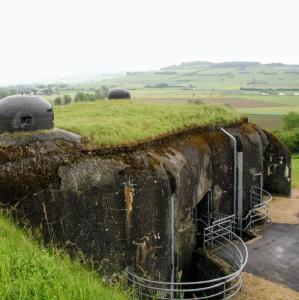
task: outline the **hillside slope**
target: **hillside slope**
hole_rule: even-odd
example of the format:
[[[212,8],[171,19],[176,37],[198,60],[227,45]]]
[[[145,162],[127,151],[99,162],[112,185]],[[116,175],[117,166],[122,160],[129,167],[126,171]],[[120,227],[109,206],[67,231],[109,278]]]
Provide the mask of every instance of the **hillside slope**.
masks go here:
[[[129,72],[124,76],[122,76],[108,80],[101,81],[101,83],[110,86],[124,86],[128,88],[135,89],[145,88],[148,89],[173,87],[185,89],[201,89],[210,90],[214,89],[221,90],[257,89],[299,89],[299,65],[287,65],[279,63],[267,64],[261,64],[257,62],[230,62],[222,63],[200,62],[194,62],[184,63],[163,68],[157,71],[139,72]],[[90,86],[98,86],[98,83],[94,82]]]
[[[132,299],[117,289],[105,286],[95,272],[89,271],[76,262],[74,262],[68,257],[64,255],[57,255],[53,251],[47,250],[39,245],[25,233],[16,227],[12,222],[2,215],[0,215],[0,299],[7,300],[27,300],[38,299],[51,300],[55,299],[64,300],[119,300]]]

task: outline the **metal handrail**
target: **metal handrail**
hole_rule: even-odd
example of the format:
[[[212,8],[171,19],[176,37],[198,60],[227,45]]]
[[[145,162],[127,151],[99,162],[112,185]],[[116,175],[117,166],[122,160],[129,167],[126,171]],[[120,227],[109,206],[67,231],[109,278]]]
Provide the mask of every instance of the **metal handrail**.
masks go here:
[[[272,196],[269,192],[262,188],[258,187],[252,186],[250,190],[250,208],[251,208],[245,217],[235,217],[234,223],[232,221],[233,228],[238,230],[242,232],[252,228],[254,224],[262,220],[269,220],[269,204],[272,200]],[[214,212],[210,214],[210,218],[218,220],[218,219],[222,220],[222,219],[230,217],[229,215],[217,213]]]
[[[258,187],[252,186],[250,192],[251,209],[247,214],[245,217],[241,218],[240,217],[236,217],[236,221],[240,224],[241,223],[242,225],[241,230],[244,231],[251,229],[254,224],[264,219],[267,221],[269,218],[269,204],[272,200],[272,196],[269,192],[262,188]],[[243,223],[245,223],[245,226],[243,226]]]
[[[148,299],[170,300],[175,300],[188,299],[192,300],[197,299],[218,299],[219,296],[223,299],[228,299],[235,295],[240,289],[242,285],[242,271],[247,263],[248,255],[247,247],[240,237],[237,236],[232,230],[232,222],[235,216],[233,215],[220,220],[216,220],[213,225],[209,226],[204,229],[204,249],[207,250],[208,248],[215,252],[215,254],[227,262],[232,270],[231,273],[225,276],[209,280],[190,282],[164,282],[145,278],[128,271],[128,281],[132,283],[137,289],[139,295],[144,296]],[[188,298],[189,294],[192,294],[192,297]],[[196,296],[193,295],[195,292]]]

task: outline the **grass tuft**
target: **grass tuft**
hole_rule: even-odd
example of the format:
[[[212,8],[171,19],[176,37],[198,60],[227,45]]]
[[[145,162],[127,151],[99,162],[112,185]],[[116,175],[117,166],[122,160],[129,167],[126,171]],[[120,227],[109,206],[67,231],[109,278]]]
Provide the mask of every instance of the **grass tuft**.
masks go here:
[[[299,188],[299,154],[292,156],[292,187],[295,188]]]

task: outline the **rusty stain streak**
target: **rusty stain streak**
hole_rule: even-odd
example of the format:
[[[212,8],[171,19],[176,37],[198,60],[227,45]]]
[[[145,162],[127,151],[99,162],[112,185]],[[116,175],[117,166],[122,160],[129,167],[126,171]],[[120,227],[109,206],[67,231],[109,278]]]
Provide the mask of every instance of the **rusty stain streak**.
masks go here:
[[[124,191],[126,210],[126,229],[127,239],[130,239],[131,235],[131,222],[133,206],[133,201],[134,189],[131,184],[128,184],[124,186]]]
[[[140,267],[145,265],[146,261],[149,257],[149,256],[155,252],[155,250],[162,249],[162,247],[160,246],[155,246],[151,245],[151,241],[147,240],[143,240],[145,241],[139,243],[133,242],[137,247],[136,250],[136,255],[135,260],[136,266],[138,266]]]

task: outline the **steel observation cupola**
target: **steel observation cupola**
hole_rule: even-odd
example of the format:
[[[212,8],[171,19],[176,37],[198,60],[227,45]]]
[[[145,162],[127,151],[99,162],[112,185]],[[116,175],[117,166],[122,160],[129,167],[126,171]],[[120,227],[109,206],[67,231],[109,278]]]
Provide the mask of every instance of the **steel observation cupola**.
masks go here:
[[[119,88],[115,88],[110,90],[109,89],[108,95],[108,99],[131,99],[131,95],[129,91],[125,89]]]
[[[0,133],[6,132],[29,131],[41,130],[48,129],[52,129],[54,126],[54,114],[53,109],[51,104],[42,98],[38,96],[16,95],[6,97],[0,100]]]

